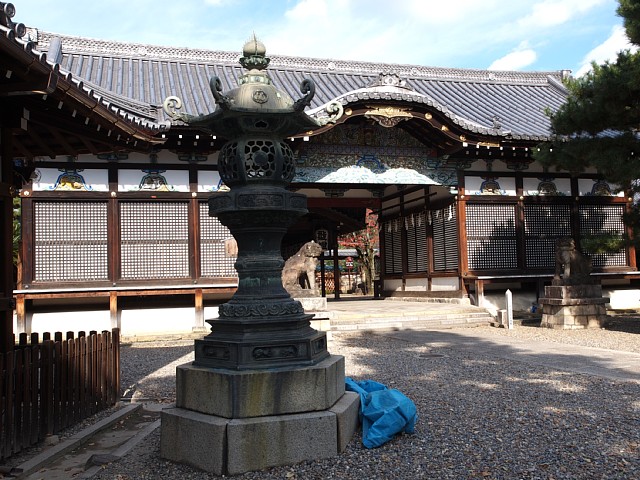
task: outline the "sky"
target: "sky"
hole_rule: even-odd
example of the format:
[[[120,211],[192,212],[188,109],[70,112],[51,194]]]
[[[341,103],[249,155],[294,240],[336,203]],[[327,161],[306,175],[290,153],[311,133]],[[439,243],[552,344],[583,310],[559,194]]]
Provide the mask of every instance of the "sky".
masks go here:
[[[54,33],[143,44],[241,52],[243,44],[255,34],[266,46],[267,54],[445,67],[502,70],[537,71],[571,70],[574,76],[581,76],[589,69],[592,61],[599,63],[615,59],[617,52],[630,47],[620,18],[614,13],[619,3],[615,0],[114,0],[12,0],[17,10],[13,21]]]

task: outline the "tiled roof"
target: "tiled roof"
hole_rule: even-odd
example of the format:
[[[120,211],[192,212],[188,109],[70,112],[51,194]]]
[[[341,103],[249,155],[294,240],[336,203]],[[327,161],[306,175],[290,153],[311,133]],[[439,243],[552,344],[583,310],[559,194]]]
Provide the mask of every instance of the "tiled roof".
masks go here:
[[[115,101],[110,93],[72,73],[61,64],[50,60],[47,55],[46,51],[37,48],[37,44],[32,41],[16,37],[8,27],[0,26],[0,35],[8,38],[34,57],[37,61],[50,67],[52,71],[59,74],[94,101],[99,103],[117,116],[151,133],[156,133],[166,130],[168,124],[162,118],[159,122],[154,110],[143,104],[133,105],[140,102],[124,101]]]
[[[299,84],[306,77],[316,82],[316,92],[310,112],[316,112],[337,98],[343,105],[377,98],[426,104],[449,118],[452,122],[469,131],[524,140],[546,140],[550,134],[550,122],[544,112],[547,108],[554,110],[565,102],[567,93],[562,84],[562,72],[512,72],[426,67],[420,66],[278,56],[273,55],[268,71],[276,86],[284,90],[295,99],[300,98]],[[54,52],[62,68],[94,87],[102,96],[147,118],[156,114],[166,97],[176,95],[184,102],[183,112],[193,114],[211,113],[216,107],[209,87],[209,78],[214,75],[221,77],[223,92],[235,88],[242,69],[238,63],[239,53],[132,44],[59,35],[30,29],[30,34],[40,50],[49,51],[60,40],[62,52]],[[381,73],[394,73],[405,82],[404,88],[373,86]]]

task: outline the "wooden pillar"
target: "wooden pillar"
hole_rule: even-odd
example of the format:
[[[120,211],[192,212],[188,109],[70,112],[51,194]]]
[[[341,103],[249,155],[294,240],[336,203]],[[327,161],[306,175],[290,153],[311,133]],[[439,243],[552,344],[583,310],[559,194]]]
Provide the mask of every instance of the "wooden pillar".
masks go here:
[[[341,276],[339,268],[338,242],[338,230],[336,226],[332,240],[333,259],[334,267],[333,274],[334,272],[334,297],[336,300],[340,298],[340,294]]]
[[[636,269],[637,265],[636,250],[633,244],[627,245],[628,264],[632,269]],[[627,235],[630,240],[634,240],[634,235],[633,226],[630,224],[628,224],[626,229],[627,231]],[[628,214],[631,212],[631,208],[632,204],[630,200],[625,205],[625,213]],[[627,198],[631,199],[630,193],[628,193],[629,197]]]
[[[120,234],[120,205],[117,197],[118,193],[118,164],[114,162],[109,162],[108,171],[109,189],[111,193],[108,203],[107,224],[108,233],[107,237],[108,269],[108,276],[114,287],[120,279],[121,268],[120,263],[120,247],[121,243]],[[112,317],[112,325],[115,323]]]
[[[321,272],[321,295],[322,297],[326,297],[326,289],[325,266],[325,262],[324,255],[323,255],[320,260]]]
[[[109,300],[110,313],[110,317],[111,329],[116,328],[121,329],[121,320],[120,313],[118,308],[117,291],[110,291]]]
[[[523,181],[522,176],[523,175],[517,174],[515,179],[516,181],[516,194],[518,199],[515,208],[515,222],[516,236],[517,258],[517,266],[521,269],[526,269],[526,254],[527,256],[525,233],[525,213]]]
[[[203,300],[203,289],[196,289],[194,297],[195,305],[195,321],[194,330],[196,331],[205,330],[205,324]]]
[[[23,333],[27,332],[27,324],[25,306],[25,294],[17,294],[16,297],[16,305],[17,333]]]
[[[476,305],[476,306],[481,307],[484,305],[484,284],[483,280],[476,279],[475,283]]]
[[[200,226],[200,203],[197,196],[198,192],[198,171],[196,162],[191,162],[189,166],[189,181],[191,196],[189,207],[189,268],[191,279],[196,282],[200,280],[201,274],[201,252],[200,243],[201,239]]]
[[[0,127],[0,196],[1,214],[0,263],[6,267],[0,269],[0,353],[12,351],[14,347],[13,316],[13,213],[13,178],[12,145],[12,134],[10,129]]]
[[[458,226],[458,237],[459,269],[459,273],[462,279],[468,275],[468,253],[467,240],[466,217],[466,198],[464,186],[458,186],[458,201],[456,202]]]

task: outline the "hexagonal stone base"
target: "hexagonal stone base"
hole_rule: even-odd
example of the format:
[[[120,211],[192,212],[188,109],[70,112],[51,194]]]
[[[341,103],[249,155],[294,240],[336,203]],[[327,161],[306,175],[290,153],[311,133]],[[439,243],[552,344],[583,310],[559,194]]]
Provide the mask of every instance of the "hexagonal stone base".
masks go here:
[[[229,419],[178,408],[165,409],[162,413],[161,442],[161,457],[188,465],[219,475],[233,475],[264,468],[335,456],[345,448],[358,426],[359,396],[352,392],[346,392],[330,409],[322,411],[238,419]]]
[[[328,358],[312,366],[246,370],[237,370],[217,369],[186,364],[177,367],[176,376],[176,406],[182,408],[200,413],[234,419],[243,418],[327,410],[341,398],[345,391],[344,357],[331,354]]]

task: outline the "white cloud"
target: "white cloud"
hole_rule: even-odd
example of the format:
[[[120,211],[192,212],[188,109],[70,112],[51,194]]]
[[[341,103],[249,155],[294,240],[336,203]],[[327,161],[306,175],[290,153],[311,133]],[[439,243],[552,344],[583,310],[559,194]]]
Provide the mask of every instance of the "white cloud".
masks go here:
[[[327,1],[323,0],[302,0],[291,9],[285,12],[285,18],[294,22],[306,22],[327,17],[328,9]]]
[[[527,48],[525,44],[523,44],[517,49],[498,59],[492,62],[488,69],[489,70],[520,70],[534,63],[537,59],[537,52],[531,48]]]
[[[609,0],[544,0],[533,5],[529,14],[517,20],[518,28],[530,29],[552,27],[564,24],[574,17],[585,13],[595,7],[608,1]]]
[[[449,0],[445,2],[433,0],[395,0],[391,9],[388,0],[367,0],[365,7],[364,0],[297,0],[287,3],[287,8],[278,22],[266,24],[261,34],[271,54],[388,62],[444,66],[460,65],[467,58],[481,58],[504,50],[504,44],[511,45],[526,42],[538,44],[551,42],[566,32],[558,30],[565,28],[572,30],[583,17],[602,5],[610,4],[613,11],[613,0],[483,0]],[[532,48],[519,48],[491,64],[493,69],[522,69],[533,65],[539,58]]]
[[[591,70],[591,62],[595,62],[602,65],[606,60],[615,61],[618,52],[628,49],[635,51],[638,48],[630,43],[623,26],[619,25],[613,27],[612,32],[609,38],[586,54],[583,59],[580,66],[575,74],[578,78]]]

